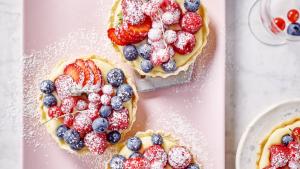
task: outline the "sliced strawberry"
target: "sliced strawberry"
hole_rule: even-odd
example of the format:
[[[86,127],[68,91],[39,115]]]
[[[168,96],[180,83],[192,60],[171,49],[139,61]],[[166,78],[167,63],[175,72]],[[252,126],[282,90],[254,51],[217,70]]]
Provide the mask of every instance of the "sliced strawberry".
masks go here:
[[[92,60],[86,60],[87,65],[89,66],[91,70],[94,75],[94,84],[100,83],[101,85],[102,81],[102,75],[101,71]]]
[[[120,40],[116,34],[115,29],[116,28],[109,28],[107,32],[108,34],[109,39],[115,44],[117,45],[124,46],[128,44],[127,42],[121,39]]]
[[[71,76],[73,79],[77,84],[81,84],[82,86],[84,79],[84,73],[83,71],[77,64],[73,63],[68,65],[67,65],[64,70],[64,74],[67,75]]]
[[[139,41],[140,39],[137,37],[135,37],[129,34],[128,30],[128,26],[126,25],[120,25],[118,28],[117,27],[115,32],[118,38],[121,39],[125,40],[127,44],[128,43],[135,43]]]
[[[140,41],[144,40],[147,36],[150,29],[151,29],[152,23],[151,19],[150,17],[146,17],[145,21],[141,24],[137,25],[132,25],[128,24],[128,31],[129,35],[134,37],[138,39]]]
[[[289,153],[290,155],[290,151],[286,146],[280,145],[272,145],[270,149],[270,158],[271,166],[278,168],[283,167],[287,165],[290,158]]]
[[[75,64],[79,66],[84,72],[84,77],[85,77],[83,82],[83,86],[87,85],[86,84],[90,85],[93,84],[94,80],[94,76],[91,70],[86,64],[84,60],[80,59],[76,59]]]

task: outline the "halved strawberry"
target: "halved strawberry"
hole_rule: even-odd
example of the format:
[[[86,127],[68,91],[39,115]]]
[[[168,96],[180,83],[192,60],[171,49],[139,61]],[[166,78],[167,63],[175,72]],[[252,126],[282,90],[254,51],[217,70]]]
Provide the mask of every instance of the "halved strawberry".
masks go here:
[[[270,158],[271,166],[278,168],[283,167],[287,165],[290,158],[290,150],[286,146],[280,145],[272,145],[270,149]]]
[[[129,35],[134,37],[138,39],[139,40],[138,42],[143,40],[147,37],[148,33],[151,28],[152,24],[152,21],[150,17],[146,17],[145,21],[141,24],[136,25],[132,25],[128,24],[128,31]]]
[[[86,60],[86,62],[89,67],[94,75],[94,83],[92,84],[102,83],[102,75],[101,71],[92,60],[88,59],[90,60]]]
[[[126,25],[120,25],[118,28],[117,27],[115,32],[117,36],[119,39],[123,39],[123,40],[127,42],[125,43],[135,43],[139,41],[139,38],[133,36],[129,34],[128,30],[128,26]]]
[[[84,73],[83,71],[77,64],[73,63],[68,65],[67,65],[64,70],[64,74],[67,75],[71,76],[73,79],[77,84],[81,84],[82,86],[84,79]]]
[[[117,45],[124,46],[128,44],[128,43],[123,40],[118,38],[115,31],[115,28],[109,28],[107,32],[108,34],[109,39],[114,43]]]
[[[85,86],[87,84],[91,85],[92,83],[93,85],[94,80],[94,76],[91,70],[86,64],[84,60],[80,59],[76,59],[75,62],[75,64],[79,66],[84,72],[84,77],[85,77],[83,82],[83,86]]]

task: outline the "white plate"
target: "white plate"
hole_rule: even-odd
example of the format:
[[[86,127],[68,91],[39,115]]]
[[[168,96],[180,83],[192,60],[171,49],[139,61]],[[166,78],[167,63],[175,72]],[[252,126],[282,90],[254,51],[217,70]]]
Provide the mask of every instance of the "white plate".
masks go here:
[[[263,140],[275,127],[279,125],[285,121],[292,119],[296,117],[300,117],[300,100],[292,100],[294,101],[285,102],[274,107],[263,113],[254,120],[247,128],[240,140],[237,151],[236,156],[236,169],[256,169],[257,154],[259,150],[259,145]]]

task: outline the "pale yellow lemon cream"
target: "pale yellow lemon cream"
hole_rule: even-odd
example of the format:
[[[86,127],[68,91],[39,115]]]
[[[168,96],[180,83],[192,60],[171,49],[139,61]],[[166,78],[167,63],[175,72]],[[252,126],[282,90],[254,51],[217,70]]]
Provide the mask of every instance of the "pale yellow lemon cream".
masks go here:
[[[281,144],[281,140],[282,136],[287,135],[285,134],[290,134],[293,129],[297,127],[300,127],[300,119],[294,119],[292,120],[291,120],[282,124],[274,129],[266,138],[261,144],[260,152],[258,154],[257,169],[262,169],[267,166],[270,165],[270,151],[269,149],[272,145]]]
[[[41,94],[39,98],[40,103],[40,107],[39,109],[41,117],[41,123],[46,123],[44,124],[47,130],[53,138],[58,144],[61,148],[75,153],[82,154],[89,152],[87,148],[88,147],[84,147],[81,151],[75,151],[70,148],[68,144],[66,144],[63,140],[58,138],[56,135],[56,130],[58,126],[62,124],[59,120],[55,119],[51,120],[50,119],[47,112],[48,112],[48,108],[43,105],[42,103],[43,95]],[[138,96],[136,88],[133,82],[129,77],[128,74],[127,75],[125,71],[124,72],[126,79],[126,83],[128,83],[133,89],[134,90],[134,94],[132,98],[128,101],[124,103],[124,107],[126,107],[127,108],[129,112],[130,122],[128,129],[121,131],[122,133],[122,138],[131,128],[136,119],[136,115],[137,107]],[[91,59],[97,66],[101,71],[102,75],[102,80],[104,80],[107,85],[106,76],[109,70],[110,70],[117,67],[116,66],[107,60],[102,57],[94,56],[91,56],[87,57],[83,57],[80,59]],[[63,74],[63,69],[64,71],[65,66],[75,61],[75,59],[71,61],[60,61],[53,69],[48,78],[50,80],[54,81],[58,76]],[[58,105],[60,104],[60,100],[56,97],[58,101]],[[57,92],[53,92],[54,95],[57,96]]]
[[[152,70],[151,72],[147,73],[143,72],[140,67],[140,63],[143,59],[139,57],[134,61],[127,61],[123,55],[123,47],[118,45],[113,44],[114,47],[119,54],[121,58],[132,66],[140,75],[144,75],[154,77],[162,77],[164,78],[172,75],[176,75],[180,72],[182,71],[186,71],[191,64],[195,61],[198,55],[200,55],[204,47],[207,43],[208,33],[209,35],[208,18],[206,8],[205,8],[202,3],[198,11],[203,20],[203,25],[199,31],[195,34],[196,42],[195,46],[192,52],[188,54],[184,55],[181,55],[177,53],[172,57],[176,60],[177,70],[174,72],[170,73],[166,73],[161,67],[162,66],[155,66]],[[121,4],[122,0],[115,0],[114,4],[113,4],[111,16],[109,22],[109,27],[115,27],[118,23],[119,19],[118,18],[118,14],[122,11],[121,6]],[[184,10],[185,9],[183,5],[184,4],[184,0],[176,0],[180,5],[182,10]]]
[[[151,140],[151,136],[154,134],[160,134],[163,138],[163,142],[162,146],[164,150],[168,153],[171,148],[175,146],[179,146],[179,139],[176,138],[169,133],[166,133],[162,131],[156,131],[148,130],[144,132],[139,132],[134,135],[138,137],[141,139],[142,143],[141,151],[140,149],[139,152],[143,153],[146,149],[152,146],[153,144]],[[134,151],[129,150],[126,145],[126,142],[124,142],[123,145],[120,145],[120,150],[118,154],[124,156],[127,160],[129,157],[133,152]],[[167,169],[172,169],[172,167],[168,165],[164,168]],[[107,168],[110,169],[109,165],[109,163]],[[196,161],[195,158],[194,161]]]

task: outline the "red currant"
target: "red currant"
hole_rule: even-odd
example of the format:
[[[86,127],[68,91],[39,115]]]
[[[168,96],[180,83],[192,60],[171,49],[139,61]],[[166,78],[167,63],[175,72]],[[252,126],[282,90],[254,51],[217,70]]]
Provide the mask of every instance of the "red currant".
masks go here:
[[[299,11],[296,9],[292,9],[288,11],[287,17],[289,21],[293,23],[297,22],[297,21],[299,18]]]
[[[281,17],[277,17],[273,19],[273,21],[277,26],[279,29],[283,31],[284,30],[286,25],[284,19],[280,18]]]

